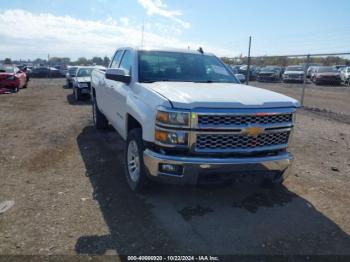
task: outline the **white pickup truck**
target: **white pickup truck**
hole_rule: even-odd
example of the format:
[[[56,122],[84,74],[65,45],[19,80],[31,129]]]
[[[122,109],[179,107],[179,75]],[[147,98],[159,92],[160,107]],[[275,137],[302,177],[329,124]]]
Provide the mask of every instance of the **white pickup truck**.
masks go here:
[[[116,51],[109,67],[106,71],[96,70],[92,71],[91,91],[93,103],[93,118],[96,128],[102,129],[111,124],[126,142],[124,158],[126,177],[132,190],[139,191],[152,179],[163,182],[184,184],[213,183],[237,178],[254,177],[276,184],[281,183],[287,176],[293,157],[287,150],[294,123],[294,116],[299,104],[296,100],[278,93],[241,84],[221,60],[212,54],[199,51],[160,49],[145,49],[121,48]]]

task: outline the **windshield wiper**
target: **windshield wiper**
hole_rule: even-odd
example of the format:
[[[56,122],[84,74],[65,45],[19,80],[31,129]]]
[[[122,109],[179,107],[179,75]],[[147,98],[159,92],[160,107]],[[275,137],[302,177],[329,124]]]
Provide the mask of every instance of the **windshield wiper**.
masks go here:
[[[161,79],[159,80],[144,80],[140,81],[143,83],[147,83],[162,82],[168,82],[171,80],[167,79]]]
[[[211,80],[205,80],[203,81],[192,81],[195,83],[215,83]]]

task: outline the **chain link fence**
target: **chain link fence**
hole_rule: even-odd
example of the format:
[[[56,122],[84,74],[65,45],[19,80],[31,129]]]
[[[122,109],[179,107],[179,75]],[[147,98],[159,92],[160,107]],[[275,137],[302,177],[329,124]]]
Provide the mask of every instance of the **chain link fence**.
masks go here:
[[[331,116],[345,118],[350,123],[350,52],[348,53],[310,54],[300,55],[270,56],[240,57],[230,58],[225,61],[239,73],[245,75],[246,79],[246,84],[275,91],[292,97],[298,100],[304,109],[311,110],[317,112],[326,113]]]

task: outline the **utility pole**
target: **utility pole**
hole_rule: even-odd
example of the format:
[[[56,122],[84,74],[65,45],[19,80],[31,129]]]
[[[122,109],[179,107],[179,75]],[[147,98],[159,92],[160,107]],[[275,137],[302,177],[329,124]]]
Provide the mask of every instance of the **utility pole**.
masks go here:
[[[50,54],[48,54],[48,61],[47,59],[48,65],[48,78],[50,78],[51,69],[50,64]]]
[[[250,55],[251,47],[251,35],[249,38],[248,56],[247,72],[246,77],[246,85],[249,85],[250,71],[250,65],[251,59]]]
[[[305,105],[304,104],[305,91],[307,82],[307,72],[310,62],[310,55],[307,55],[307,59],[304,70],[304,78],[302,90],[301,99],[301,106]]]

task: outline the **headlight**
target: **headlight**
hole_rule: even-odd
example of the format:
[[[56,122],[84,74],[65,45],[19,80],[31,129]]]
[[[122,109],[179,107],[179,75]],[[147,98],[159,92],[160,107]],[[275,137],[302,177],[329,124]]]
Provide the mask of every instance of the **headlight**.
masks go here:
[[[188,143],[188,133],[181,131],[175,131],[156,129],[155,132],[155,141],[159,144],[166,146],[174,147],[178,146],[187,147]]]
[[[182,112],[170,111],[166,111],[158,110],[156,116],[156,122],[160,124],[160,125],[169,126],[175,126],[188,127],[189,125],[189,112]]]

